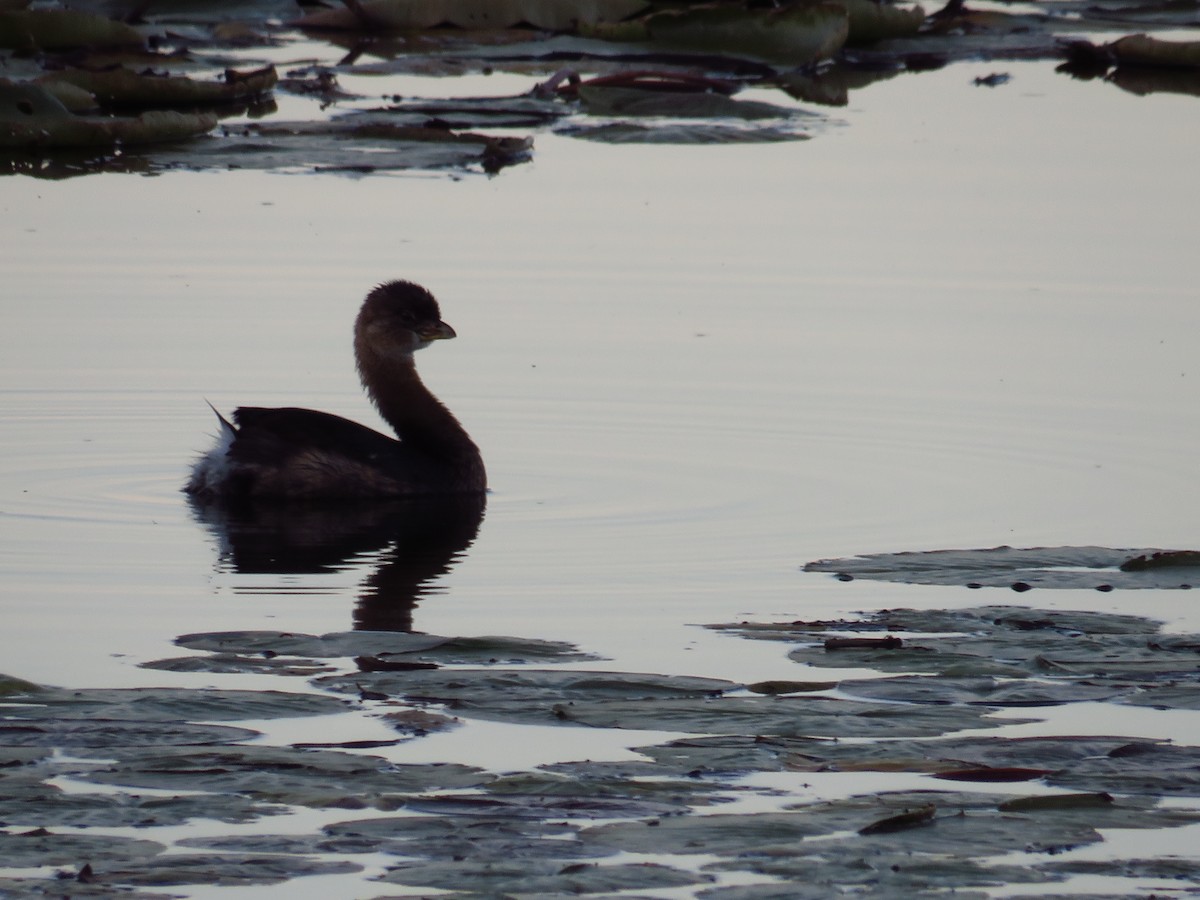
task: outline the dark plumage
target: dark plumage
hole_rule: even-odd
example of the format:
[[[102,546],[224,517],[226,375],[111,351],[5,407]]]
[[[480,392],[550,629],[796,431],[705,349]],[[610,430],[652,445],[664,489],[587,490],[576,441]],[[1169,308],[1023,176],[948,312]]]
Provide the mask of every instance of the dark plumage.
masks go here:
[[[368,395],[398,436],[393,438],[336,415],[302,408],[238,408],[231,423],[218,413],[221,424],[217,445],[196,463],[184,490],[200,498],[359,499],[453,493],[477,493],[486,490],[486,474],[479,451],[459,422],[419,380],[412,354],[435,340],[455,338],[453,328],[441,321],[437,300],[422,287],[404,280],[380,285],[367,295],[354,327],[354,346],[359,374]]]

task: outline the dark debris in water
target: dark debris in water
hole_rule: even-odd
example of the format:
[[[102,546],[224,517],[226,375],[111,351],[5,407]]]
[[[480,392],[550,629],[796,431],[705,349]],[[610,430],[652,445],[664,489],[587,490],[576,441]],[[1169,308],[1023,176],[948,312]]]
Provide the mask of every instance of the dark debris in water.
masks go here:
[[[183,636],[177,643],[217,659],[272,660],[278,668],[245,670],[309,677],[320,693],[172,689],[61,690],[0,678],[5,703],[0,745],[0,896],[53,897],[65,879],[76,896],[113,896],[152,887],[268,885],[327,875],[420,889],[452,890],[469,896],[606,894],[684,888],[706,897],[825,897],[849,889],[896,897],[948,891],[968,897],[1000,885],[1036,885],[1043,896],[1072,875],[1194,880],[1200,864],[1193,859],[1077,860],[1064,853],[1103,842],[1106,829],[1167,829],[1200,824],[1200,748],[1122,735],[1006,738],[994,728],[1023,720],[991,716],[1002,708],[1029,717],[1049,705],[1135,703],[1195,710],[1200,637],[1162,634],[1157,624],[1136,616],[995,606],[961,610],[885,610],[852,620],[711,626],[733,635],[788,642],[798,663],[854,670],[854,677],[741,684],[705,678],[583,669],[590,658],[568,645],[508,638],[453,639],[401,634],[306,635],[259,631]],[[444,726],[470,730],[474,721],[681,733],[675,740],[640,746],[630,761],[566,760],[525,772],[498,773],[455,764],[396,764],[385,759],[388,741],[330,742],[329,716],[375,717],[411,741]],[[274,718],[311,722],[312,742],[269,747],[236,721]],[[325,825],[308,833],[272,834],[271,820],[295,809],[321,810]],[[921,779],[921,788],[870,790],[861,775],[872,772]],[[358,671],[354,658],[422,659],[434,666]],[[158,840],[164,827],[205,819],[208,836]],[[831,800],[808,795],[806,779],[844,785]],[[827,647],[829,637],[897,636],[898,640]],[[792,788],[756,786],[756,772],[795,777]],[[363,854],[383,854],[384,870],[365,872]],[[58,868],[63,878],[13,873],[42,867]],[[145,833],[141,839],[105,832],[131,827]],[[763,812],[729,804],[752,797]],[[698,867],[672,860],[708,856]],[[654,864],[633,862],[628,854],[650,855]]]

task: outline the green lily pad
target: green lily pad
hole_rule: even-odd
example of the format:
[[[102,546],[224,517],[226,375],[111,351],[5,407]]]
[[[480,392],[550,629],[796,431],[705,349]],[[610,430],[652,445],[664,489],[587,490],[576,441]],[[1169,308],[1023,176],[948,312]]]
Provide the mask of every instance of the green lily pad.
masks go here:
[[[569,30],[581,23],[591,23],[608,20],[617,21],[645,10],[646,0],[506,0],[364,0],[347,9],[326,9],[307,15],[296,23],[305,28],[363,29],[372,31],[424,29],[447,25],[462,28],[505,29],[523,24],[555,31]]]
[[[41,86],[0,79],[0,149],[30,151],[60,148],[131,146],[175,142],[205,134],[217,125],[216,117],[207,113],[186,113],[162,110],[147,112],[135,117],[96,117],[78,116],[68,110],[57,97]]]
[[[121,66],[96,71],[88,69],[72,68],[50,73],[37,81],[44,87],[61,84],[68,84],[92,94],[102,105],[113,107],[162,108],[181,106],[208,106],[244,102],[269,93],[278,81],[274,66],[269,66],[257,71],[241,73],[227,69],[223,81],[200,81],[187,76],[140,72]]]
[[[849,32],[849,17],[845,4],[829,2],[791,3],[778,7],[732,4],[699,4],[657,11],[632,22],[598,24],[581,31],[588,36],[620,41],[651,41],[662,46],[746,58],[789,67],[800,67],[830,57],[842,47]]]
[[[28,50],[54,50],[88,46],[92,47],[133,46],[144,44],[144,38],[138,30],[124,23],[88,12],[64,9],[2,9],[0,13],[0,47]]]

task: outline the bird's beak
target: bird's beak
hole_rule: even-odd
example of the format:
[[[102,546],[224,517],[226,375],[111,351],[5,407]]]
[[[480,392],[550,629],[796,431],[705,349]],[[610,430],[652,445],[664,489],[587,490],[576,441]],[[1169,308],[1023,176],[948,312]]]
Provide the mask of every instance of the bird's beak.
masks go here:
[[[450,339],[456,337],[456,333],[451,326],[439,320],[435,323],[423,329],[418,333],[420,338],[424,342],[428,342],[443,339]]]

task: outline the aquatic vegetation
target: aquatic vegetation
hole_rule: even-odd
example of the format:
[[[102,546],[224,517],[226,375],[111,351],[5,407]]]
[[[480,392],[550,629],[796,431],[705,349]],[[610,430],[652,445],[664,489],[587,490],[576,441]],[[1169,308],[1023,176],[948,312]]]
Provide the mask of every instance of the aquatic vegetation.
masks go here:
[[[93,172],[239,168],[364,173],[417,169],[494,173],[531,160],[537,132],[550,132],[605,143],[734,143],[803,140],[822,127],[823,119],[794,102],[845,106],[852,91],[902,72],[918,72],[958,60],[1048,59],[1073,77],[1105,79],[1132,93],[1200,93],[1197,42],[1125,33],[1131,30],[1193,27],[1193,9],[1131,6],[1116,9],[1046,0],[1017,11],[969,8],[957,0],[932,13],[913,3],[837,0],[758,4],[669,3],[658,0],[595,0],[591,3],[448,0],[434,3],[368,0],[334,8],[299,7],[286,0],[260,0],[239,6],[239,22],[201,8],[185,11],[144,5],[133,23],[75,9],[8,9],[0,12],[0,56],[8,79],[0,83],[0,147],[13,156],[8,171],[55,176]],[[446,77],[498,71],[515,73],[529,80],[528,90],[512,96],[428,99],[362,93],[363,80],[405,75]],[[277,75],[270,50],[292,45],[315,57]],[[307,112],[297,120],[277,117],[279,96]],[[778,95],[780,103],[732,96],[749,88]],[[1001,87],[1010,77],[997,71],[981,83]],[[1097,34],[1115,34],[1108,43],[1090,43]]]
[[[511,891],[594,893],[694,885],[708,896],[816,896],[851,885],[895,895],[1020,883],[1051,885],[1076,873],[1194,880],[1200,864],[1188,859],[1074,859],[1065,851],[1101,843],[1104,829],[1167,829],[1200,823],[1200,809],[1180,801],[1200,796],[1200,748],[1120,735],[1009,737],[996,729],[1037,719],[1038,709],[1075,704],[1139,703],[1196,708],[1196,649],[1200,636],[1162,634],[1155,622],[1131,615],[990,606],[958,610],[886,610],[837,621],[709,625],[729,635],[792,644],[791,658],[806,666],[897,674],[744,685],[709,678],[602,671],[571,645],[514,638],[449,638],[416,634],[361,632],[316,636],[275,631],[184,635],[177,642],[214,666],[148,663],[148,669],[270,672],[309,679],[318,692],[187,690],[168,688],[62,690],[3,679],[7,715],[0,731],[0,849],[9,867],[58,867],[76,895],[175,885],[271,884],[321,874],[351,874],[377,882],[490,895]],[[470,729],[473,721],[565,728],[674,731],[681,737],[637,748],[637,760],[565,760],[524,772],[499,773],[461,764],[393,764],[377,751],[450,725]],[[329,714],[376,718],[396,733],[395,742],[319,743]],[[178,841],[170,855],[154,829],[197,818],[232,824],[262,820],[264,828]],[[311,723],[312,742],[269,747],[238,722],[275,717]],[[297,808],[323,811],[329,824],[308,833],[271,834],[269,820]],[[27,876],[0,878],[5,896],[40,896],[60,881]],[[867,772],[921,778],[920,786],[872,790],[860,780]],[[843,784],[832,798],[806,796],[804,780]],[[754,888],[723,884],[726,873],[769,879]],[[364,869],[364,853],[396,858],[373,875]],[[145,839],[105,834],[106,828],[144,828]],[[896,641],[837,643],[882,632]],[[728,804],[753,797],[761,808],[745,812]]]

